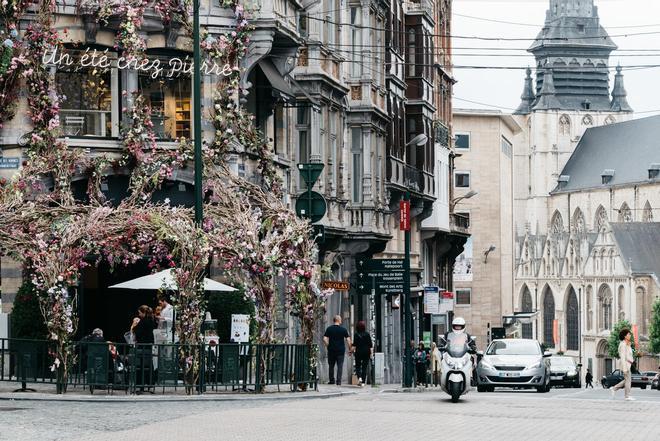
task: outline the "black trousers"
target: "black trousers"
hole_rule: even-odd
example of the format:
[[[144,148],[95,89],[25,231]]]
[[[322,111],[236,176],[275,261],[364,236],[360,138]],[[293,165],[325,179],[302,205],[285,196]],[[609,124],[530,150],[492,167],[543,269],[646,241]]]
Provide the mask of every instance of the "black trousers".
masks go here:
[[[357,377],[362,380],[363,383],[367,383],[369,363],[370,360],[368,354],[355,354],[355,369]]]
[[[341,384],[342,378],[344,357],[344,353],[335,353],[329,352],[328,355],[329,375],[329,379],[331,383]],[[336,378],[335,375],[335,364],[337,367]]]
[[[427,374],[426,363],[416,363],[417,383],[418,384],[423,384],[427,385],[428,384],[427,379]]]

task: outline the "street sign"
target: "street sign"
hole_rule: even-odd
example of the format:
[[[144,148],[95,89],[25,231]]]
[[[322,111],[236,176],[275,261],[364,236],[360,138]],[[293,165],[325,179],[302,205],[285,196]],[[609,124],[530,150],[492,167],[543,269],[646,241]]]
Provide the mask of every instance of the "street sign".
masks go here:
[[[402,200],[400,203],[400,231],[410,231],[410,201]]]
[[[19,167],[20,162],[20,158],[18,157],[0,157],[0,169],[18,169]]]
[[[439,297],[440,288],[437,286],[425,286],[424,289],[424,314],[440,314],[440,295]]]
[[[325,214],[327,209],[327,205],[324,197],[320,194],[310,190],[298,195],[296,202],[296,212],[299,217],[309,219],[312,224],[322,219]]]
[[[447,291],[443,291],[440,296],[440,300],[439,313],[442,314],[446,314],[454,309],[454,296],[453,292]]]
[[[377,295],[402,294],[404,290],[404,267],[405,259],[366,259],[357,261],[357,288],[358,294],[370,294],[373,289]]]
[[[324,168],[324,164],[320,163],[302,163],[298,165],[299,171],[308,188],[311,189],[320,176]]]
[[[349,282],[339,281],[322,281],[321,285],[323,289],[332,289],[340,291],[348,291],[350,288],[350,284]]]

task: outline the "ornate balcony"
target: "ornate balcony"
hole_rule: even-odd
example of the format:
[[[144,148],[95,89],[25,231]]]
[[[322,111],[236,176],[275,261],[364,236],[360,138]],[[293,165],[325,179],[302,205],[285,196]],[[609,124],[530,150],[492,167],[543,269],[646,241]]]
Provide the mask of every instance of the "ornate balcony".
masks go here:
[[[434,120],[434,134],[435,142],[441,146],[449,148],[450,146],[450,132],[448,127],[443,121],[439,120]]]
[[[454,213],[450,213],[450,230],[454,233],[463,235],[468,236],[470,235],[469,228],[469,218],[465,215]]]

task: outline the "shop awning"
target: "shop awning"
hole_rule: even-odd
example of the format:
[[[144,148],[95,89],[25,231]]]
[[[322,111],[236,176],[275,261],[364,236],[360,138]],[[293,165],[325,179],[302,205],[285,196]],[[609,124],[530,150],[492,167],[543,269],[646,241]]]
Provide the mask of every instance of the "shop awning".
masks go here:
[[[137,278],[111,286],[108,288],[142,290],[158,290],[162,289],[174,291],[179,290],[171,268],[157,273]],[[205,291],[218,291],[225,292],[236,291],[236,288],[215,281],[211,279],[204,278],[204,287]]]
[[[295,98],[295,92],[275,66],[270,59],[267,58],[257,62],[262,71],[273,88],[287,97],[293,99]]]

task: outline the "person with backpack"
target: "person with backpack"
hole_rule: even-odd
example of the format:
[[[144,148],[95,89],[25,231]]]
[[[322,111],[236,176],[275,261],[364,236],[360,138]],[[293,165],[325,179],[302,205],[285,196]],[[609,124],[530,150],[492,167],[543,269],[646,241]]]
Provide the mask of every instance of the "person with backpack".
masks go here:
[[[369,363],[371,358],[373,345],[370,334],[366,330],[366,325],[365,321],[359,321],[356,326],[356,330],[352,345],[355,358],[355,371],[358,378],[358,385],[362,387],[366,384],[368,374]]]

